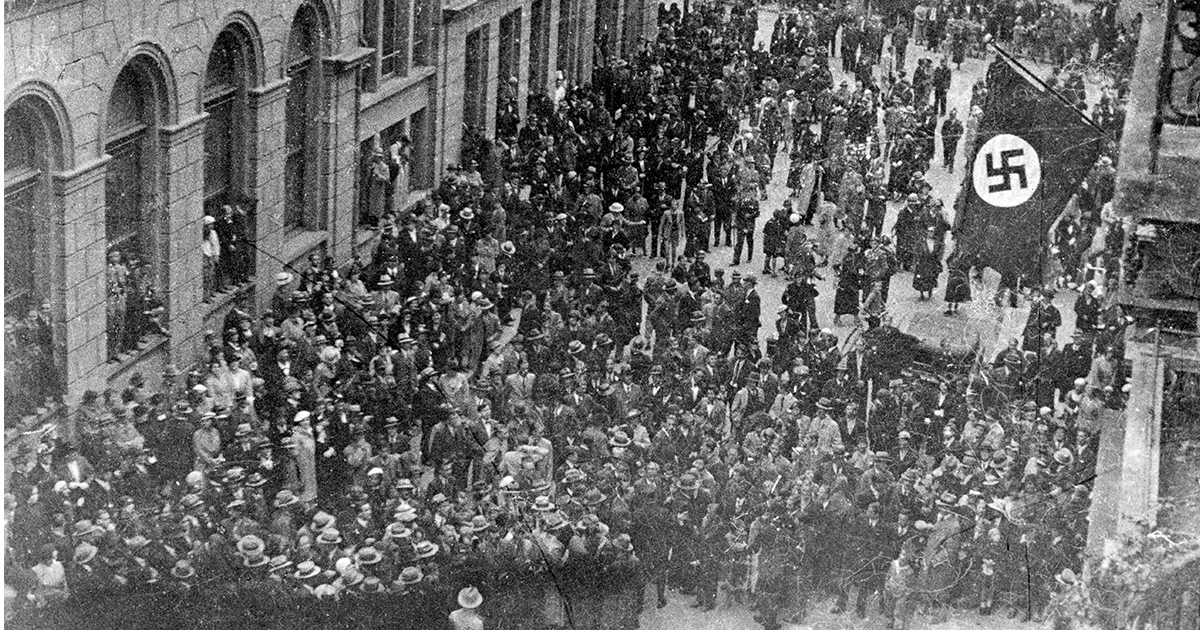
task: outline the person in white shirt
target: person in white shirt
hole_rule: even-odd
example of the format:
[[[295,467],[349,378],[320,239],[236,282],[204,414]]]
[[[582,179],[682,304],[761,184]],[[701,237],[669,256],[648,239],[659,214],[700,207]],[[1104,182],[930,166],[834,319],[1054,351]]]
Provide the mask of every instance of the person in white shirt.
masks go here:
[[[220,255],[220,241],[215,226],[216,218],[206,214],[203,219],[203,237],[201,245],[202,261],[202,284],[205,297],[212,295],[217,289],[217,271]]]

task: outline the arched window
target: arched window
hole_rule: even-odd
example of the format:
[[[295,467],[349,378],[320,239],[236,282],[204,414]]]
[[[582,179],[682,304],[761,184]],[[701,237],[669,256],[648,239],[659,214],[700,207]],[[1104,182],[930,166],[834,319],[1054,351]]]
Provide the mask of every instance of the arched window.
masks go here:
[[[48,398],[60,398],[64,387],[61,369],[61,357],[55,352],[54,327],[50,305],[62,277],[54,271],[54,262],[61,253],[56,225],[61,214],[59,203],[51,188],[51,172],[62,167],[58,157],[62,148],[58,127],[48,105],[36,96],[25,96],[16,100],[5,112],[4,135],[5,203],[4,207],[5,265],[5,316],[16,324],[7,328],[4,347],[5,365],[5,416],[15,418],[31,413]]]
[[[163,122],[163,106],[165,102],[160,74],[153,62],[139,56],[126,65],[118,76],[107,107],[105,152],[111,156],[106,173],[106,231],[108,261],[106,290],[109,358],[113,359],[134,348],[156,325],[147,314],[158,302],[159,265],[163,257],[160,225],[162,213],[159,207],[161,195],[159,129]]]
[[[204,280],[206,297],[218,290],[245,282],[253,272],[253,254],[249,244],[254,223],[254,201],[249,194],[253,177],[247,155],[250,132],[248,93],[250,88],[251,53],[246,40],[230,27],[219,35],[207,62],[203,96],[204,110],[209,114],[204,133],[204,209],[206,216],[213,217],[211,226],[203,229],[215,231],[219,245],[214,252],[206,252]]]
[[[290,229],[318,230],[323,228],[324,220],[322,190],[324,157],[321,150],[322,122],[325,109],[324,86],[321,59],[325,46],[326,35],[317,9],[307,1],[298,8],[290,33],[286,55],[286,73],[291,80],[286,105],[285,141],[286,149],[285,182],[286,189],[285,224]]]
[[[37,111],[22,99],[6,112],[4,157],[5,181],[5,313],[23,315],[30,306],[39,303],[35,238],[38,222],[49,218],[48,157],[45,150],[44,128]]]

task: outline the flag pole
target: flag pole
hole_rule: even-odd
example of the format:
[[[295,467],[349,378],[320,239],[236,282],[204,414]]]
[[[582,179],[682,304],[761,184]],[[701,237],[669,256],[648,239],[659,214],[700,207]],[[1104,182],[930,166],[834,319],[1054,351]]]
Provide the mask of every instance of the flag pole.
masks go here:
[[[1092,127],[1104,133],[1106,137],[1110,134],[1078,109],[1060,93],[1050,86],[1009,52],[1002,48],[992,39],[988,43],[1002,58],[1019,69],[1042,89],[1055,97],[1072,111],[1082,120]]]

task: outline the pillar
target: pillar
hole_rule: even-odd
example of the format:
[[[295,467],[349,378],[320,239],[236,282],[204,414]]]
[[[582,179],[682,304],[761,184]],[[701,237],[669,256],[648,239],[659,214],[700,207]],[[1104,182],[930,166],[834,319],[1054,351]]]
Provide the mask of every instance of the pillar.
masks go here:
[[[529,63],[533,36],[531,26],[533,22],[532,4],[529,0],[525,0],[521,6],[521,19],[519,35],[520,47],[517,61],[518,93],[517,98],[518,114],[523,124],[527,119],[527,110],[528,98],[531,88],[530,84],[531,76],[529,72]]]
[[[163,128],[159,135],[164,175],[167,179],[167,200],[163,205],[166,215],[162,220],[167,245],[164,299],[170,322],[170,340],[169,355],[173,361],[186,365],[203,352],[203,317],[206,311],[203,302],[201,241],[203,209],[204,127],[209,114],[201,113],[173,126]]]
[[[62,212],[62,246],[58,254],[62,259],[56,262],[63,270],[61,307],[55,306],[55,324],[62,331],[60,349],[64,351],[68,404],[76,404],[86,389],[100,391],[105,387],[106,375],[103,368],[107,361],[106,253],[105,216],[105,178],[110,157],[105,155],[68,172],[57,173],[53,176],[55,201]]]
[[[1120,489],[1118,532],[1125,533],[1135,532],[1136,520],[1147,517],[1152,518],[1158,494],[1160,411],[1164,366],[1156,344],[1128,342],[1127,353],[1132,359],[1131,379],[1132,389],[1126,405],[1124,442]]]
[[[249,90],[249,117],[254,126],[249,153],[252,164],[251,172],[257,174],[251,194],[257,199],[256,226],[257,246],[261,251],[255,251],[255,265],[256,301],[259,312],[268,308],[274,287],[274,275],[283,268],[276,259],[283,253],[283,219],[285,192],[285,119],[287,87],[290,83],[289,77]]]
[[[357,204],[356,194],[359,169],[359,154],[358,134],[359,126],[358,71],[362,64],[373,56],[373,48],[356,48],[344,54],[324,60],[329,101],[324,126],[326,177],[326,224],[329,236],[327,243],[328,253],[340,264],[349,261],[354,247],[354,227]]]

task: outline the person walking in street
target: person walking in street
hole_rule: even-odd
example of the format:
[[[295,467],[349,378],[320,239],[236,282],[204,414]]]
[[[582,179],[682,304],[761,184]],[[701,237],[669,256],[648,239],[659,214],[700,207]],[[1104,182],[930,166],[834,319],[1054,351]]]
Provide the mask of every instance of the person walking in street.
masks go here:
[[[959,142],[964,132],[963,122],[958,118],[957,109],[952,109],[943,124],[941,133],[943,146],[943,165],[949,173],[953,173]]]
[[[947,95],[951,85],[951,70],[948,64],[948,59],[943,56],[938,67],[934,69],[932,79],[932,85],[934,93],[934,107],[936,115],[940,117],[946,115],[947,111]]]

